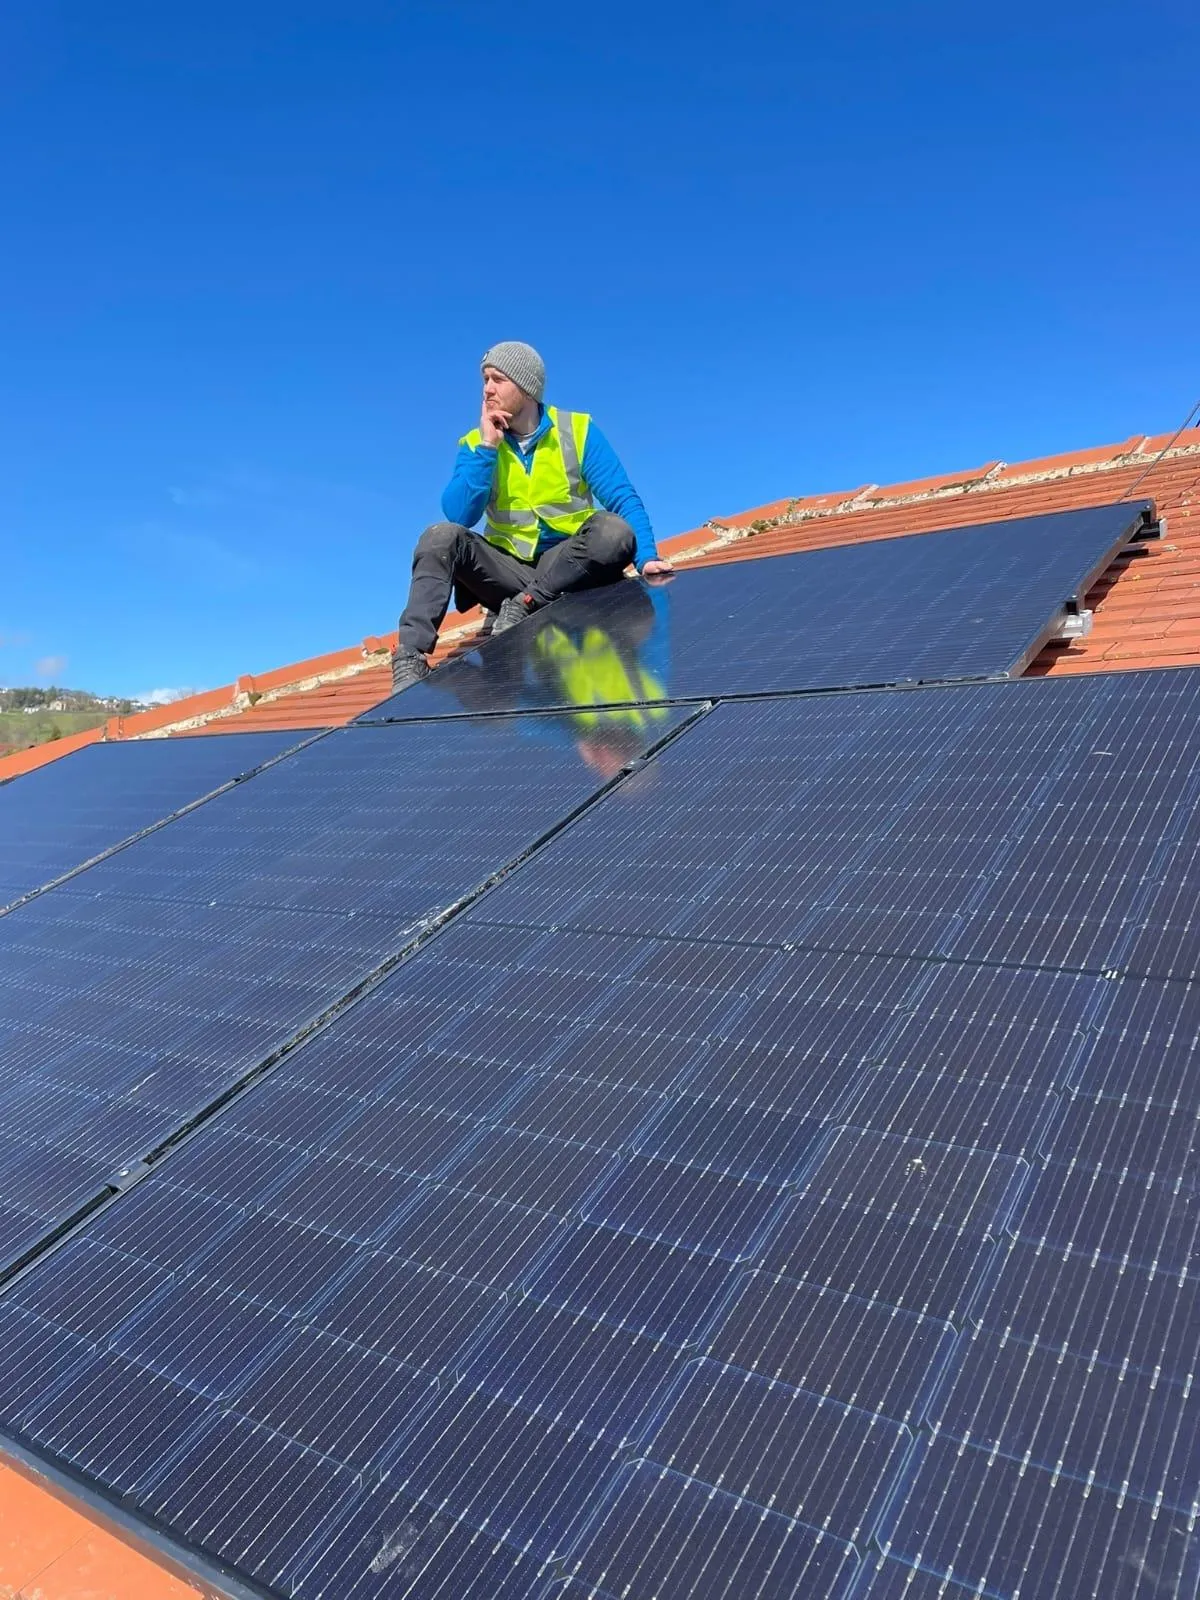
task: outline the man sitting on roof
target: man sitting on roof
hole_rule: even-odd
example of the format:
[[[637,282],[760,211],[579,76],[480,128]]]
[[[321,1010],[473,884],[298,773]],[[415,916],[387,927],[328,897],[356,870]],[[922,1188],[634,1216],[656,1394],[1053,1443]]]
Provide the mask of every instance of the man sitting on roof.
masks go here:
[[[398,648],[393,658],[393,687],[398,690],[430,673],[426,655],[432,651],[452,592],[497,614],[493,629],[497,634],[566,592],[618,581],[631,561],[647,579],[669,575],[671,564],[658,557],[647,512],[610,445],[588,415],[543,405],[544,363],[528,344],[511,341],[494,345],[482,358],[483,402],[479,427],[461,438],[453,473],[441,501],[446,520],[424,530],[414,552],[409,598],[399,624]],[[481,535],[469,531],[482,516],[485,524]]]

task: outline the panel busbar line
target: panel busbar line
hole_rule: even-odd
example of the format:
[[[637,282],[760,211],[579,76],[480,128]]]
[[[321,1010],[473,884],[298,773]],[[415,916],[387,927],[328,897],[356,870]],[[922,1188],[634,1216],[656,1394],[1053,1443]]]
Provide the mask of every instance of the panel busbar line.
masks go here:
[[[576,710],[610,702],[688,699],[1006,677],[1019,674],[1129,540],[1147,531],[1152,503],[1142,500],[681,571],[668,586],[651,588],[632,581],[563,597],[511,630],[437,668],[431,676],[364,714],[360,721],[402,720],[553,707]]]
[[[0,1270],[106,1188],[351,990],[437,916],[478,887],[594,794],[601,783],[567,730],[540,718],[536,730],[506,721],[439,731],[419,727],[336,730],[0,918]],[[635,752],[680,720],[673,712],[633,739]],[[619,718],[601,718],[593,740],[612,732],[626,749],[626,724]]]
[[[310,737],[318,730],[294,731],[116,742],[90,746],[0,786],[0,910],[259,766]]]
[[[1100,887],[1110,868],[1087,796],[1121,805],[1149,905],[1191,836],[1200,672],[1172,673],[720,707],[518,869],[376,989],[255,1085],[0,1297],[0,1420],[22,1443],[136,1508],[192,1551],[284,1596],[597,1597],[764,1600],[938,1592],[1129,1597],[1194,1594],[1196,1448],[1194,1130],[1200,1090],[1181,1053],[1161,1080],[1136,1077],[1192,1004],[1183,980],[906,951],[827,950],[633,926],[602,932],[556,920],[590,847],[632,848],[626,872],[709,850],[711,882],[688,891],[737,912],[747,891],[724,867],[760,853],[781,891],[852,837],[900,871],[922,812],[958,863],[1003,846],[999,882],[1029,840],[1051,841]],[[525,925],[531,874],[550,889],[563,885],[542,926]],[[896,909],[920,913],[927,862]],[[1113,761],[1112,780],[1077,781],[1096,758]]]

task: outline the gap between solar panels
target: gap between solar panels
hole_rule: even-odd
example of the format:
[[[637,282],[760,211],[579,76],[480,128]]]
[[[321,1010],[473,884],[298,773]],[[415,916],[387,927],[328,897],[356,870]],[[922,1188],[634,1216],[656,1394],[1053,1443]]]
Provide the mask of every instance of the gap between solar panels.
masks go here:
[[[97,1210],[136,1185],[164,1155],[244,1090],[258,1082],[302,1043],[367,994],[399,965],[412,957],[483,894],[532,858],[555,834],[629,778],[705,715],[709,707],[692,707],[651,738],[643,737],[616,774],[602,782],[589,781],[580,788],[581,798],[511,856],[414,925],[398,943],[389,937],[386,955],[335,994],[314,1014],[306,1014],[298,1026],[199,1105],[148,1148],[131,1158],[105,1182],[6,1262],[0,1255],[0,1284],[25,1270],[44,1252],[72,1233]],[[141,840],[157,833],[164,824],[156,824],[137,837]],[[203,801],[179,810],[178,819],[193,813]],[[111,859],[137,840],[131,840],[100,859]],[[219,789],[216,796],[230,793],[241,779]],[[308,741],[285,755],[311,748],[318,741]],[[268,773],[276,762],[266,762],[255,773]]]
[[[1101,506],[682,570],[669,585],[651,588],[634,581],[564,596],[517,626],[440,665],[430,676],[363,714],[360,723],[471,717],[552,709],[578,713],[621,704],[649,704],[1016,677],[1047,641],[1084,630],[1084,597],[1099,575],[1131,544],[1160,535],[1152,501]]]

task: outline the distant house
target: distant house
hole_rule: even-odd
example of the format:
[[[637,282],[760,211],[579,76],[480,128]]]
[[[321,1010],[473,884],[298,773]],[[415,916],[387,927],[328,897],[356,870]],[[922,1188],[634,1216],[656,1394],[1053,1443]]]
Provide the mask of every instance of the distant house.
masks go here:
[[[65,700],[58,698],[48,703],[43,709],[47,710],[52,713],[63,712],[67,710],[67,705]]]

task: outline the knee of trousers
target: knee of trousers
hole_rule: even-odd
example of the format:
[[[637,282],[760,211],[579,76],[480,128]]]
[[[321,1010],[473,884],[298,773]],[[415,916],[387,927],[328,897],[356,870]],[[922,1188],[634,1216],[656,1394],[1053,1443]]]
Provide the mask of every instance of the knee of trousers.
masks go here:
[[[431,525],[424,530],[417,543],[414,554],[426,553],[449,554],[453,551],[464,530],[460,525],[449,522],[442,522]]]
[[[591,558],[606,565],[626,565],[633,557],[636,547],[636,536],[631,526],[621,517],[608,513],[598,513],[589,524],[587,530],[588,553]]]

